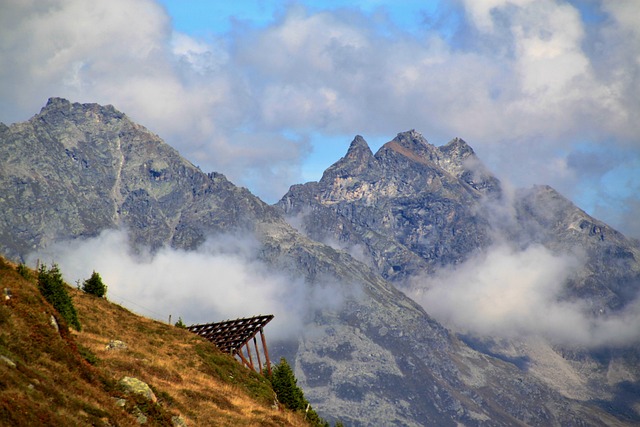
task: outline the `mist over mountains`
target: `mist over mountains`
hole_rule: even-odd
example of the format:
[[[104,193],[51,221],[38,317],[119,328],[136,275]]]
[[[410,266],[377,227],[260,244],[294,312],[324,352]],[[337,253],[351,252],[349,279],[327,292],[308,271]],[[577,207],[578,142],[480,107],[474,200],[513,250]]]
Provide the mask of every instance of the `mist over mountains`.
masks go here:
[[[433,147],[416,131],[399,134],[374,155],[361,137],[356,137],[346,155],[327,170],[319,182],[293,186],[278,204],[296,226],[312,238],[346,248],[358,248],[365,261],[423,305],[441,321],[449,321],[465,330],[504,337],[520,336],[524,333],[542,334],[556,342],[594,346],[637,341],[640,322],[638,299],[640,280],[638,244],[585,213],[550,187],[540,186],[525,190],[506,189],[486,169],[466,142],[458,138],[441,147]]]
[[[189,324],[264,313],[276,314],[271,335],[281,343],[278,351],[290,358],[305,394],[322,415],[356,425],[456,425],[572,424],[625,425],[640,422],[640,303],[640,245],[580,210],[550,187],[540,186],[524,190],[508,189],[485,168],[467,143],[458,138],[441,147],[432,146],[416,131],[403,132],[373,154],[363,137],[356,137],[345,156],[327,170],[320,181],[295,186],[273,207],[216,173],[204,174],[156,136],[111,106],[79,104],[52,97],[42,111],[27,122],[0,127],[1,177],[0,244],[5,255],[19,261],[57,261],[70,282],[88,277],[93,269],[100,272],[114,297],[150,309],[159,319],[179,315]]]

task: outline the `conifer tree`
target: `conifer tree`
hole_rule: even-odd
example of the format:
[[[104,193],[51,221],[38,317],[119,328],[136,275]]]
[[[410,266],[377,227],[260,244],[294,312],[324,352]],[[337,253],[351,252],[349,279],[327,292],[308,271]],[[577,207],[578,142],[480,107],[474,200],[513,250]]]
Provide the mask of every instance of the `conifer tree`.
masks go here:
[[[60,271],[57,264],[53,264],[51,268],[47,270],[46,265],[42,264],[38,273],[38,289],[47,301],[51,303],[65,321],[80,332],[81,326],[77,316],[77,312],[68,293]]]
[[[82,289],[85,292],[96,296],[101,298],[106,296],[107,286],[103,282],[99,273],[93,271],[91,277],[83,282]]]
[[[306,403],[303,392],[297,385],[297,380],[290,366],[284,357],[282,357],[279,364],[274,367],[272,374],[271,381],[279,401],[283,405],[287,408],[295,411],[298,410],[306,410]]]
[[[329,423],[324,420],[310,407],[309,402],[305,399],[303,391],[297,384],[297,380],[290,366],[284,357],[282,357],[279,364],[275,365],[271,377],[272,386],[280,403],[290,410],[305,412],[305,418],[312,426],[325,427],[329,427]]]

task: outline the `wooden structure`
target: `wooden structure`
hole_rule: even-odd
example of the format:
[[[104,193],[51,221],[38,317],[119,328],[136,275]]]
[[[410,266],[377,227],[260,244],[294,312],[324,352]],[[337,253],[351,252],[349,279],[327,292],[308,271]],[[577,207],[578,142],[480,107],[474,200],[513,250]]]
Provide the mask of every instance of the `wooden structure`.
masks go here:
[[[186,329],[201,336],[212,342],[222,351],[238,357],[243,364],[248,367],[263,374],[263,366],[258,345],[256,336],[260,333],[260,339],[265,360],[265,364],[268,375],[271,375],[271,368],[266,341],[263,330],[264,326],[275,317],[272,315],[260,315],[255,317],[230,320],[216,323],[192,325]],[[250,342],[253,341],[258,365],[258,370],[254,364]]]

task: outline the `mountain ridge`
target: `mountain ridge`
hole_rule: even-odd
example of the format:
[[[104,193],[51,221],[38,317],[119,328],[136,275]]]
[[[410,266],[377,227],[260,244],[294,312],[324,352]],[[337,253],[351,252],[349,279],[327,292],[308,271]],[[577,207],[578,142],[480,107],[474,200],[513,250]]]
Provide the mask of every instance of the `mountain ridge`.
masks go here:
[[[43,120],[38,117],[0,131],[0,154],[13,154],[0,170],[0,181],[7,190],[0,201],[0,242],[3,251],[16,259],[61,239],[89,239],[108,229],[126,227],[134,247],[168,248],[195,251],[211,236],[237,231],[254,234],[259,245],[258,261],[289,276],[312,299],[324,285],[328,292],[344,295],[339,305],[313,306],[300,337],[277,348],[289,358],[309,400],[321,415],[330,414],[351,425],[376,425],[381,422],[408,425],[440,424],[499,425],[584,422],[595,425],[624,424],[633,418],[615,419],[603,409],[610,400],[608,392],[601,405],[590,401],[592,394],[581,400],[567,397],[509,358],[480,343],[465,340],[440,324],[396,286],[418,272],[429,273],[444,265],[456,264],[490,244],[489,219],[483,217],[476,203],[488,194],[500,199],[493,177],[484,175],[461,140],[455,140],[445,149],[431,149],[415,132],[410,143],[433,155],[434,161],[416,162],[389,147],[372,154],[363,138],[353,140],[351,153],[325,172],[322,182],[299,185],[276,206],[270,206],[226,180],[222,174],[204,174],[154,135],[111,108],[52,100]],[[333,240],[362,245],[365,249],[358,261],[347,251],[324,244]],[[302,215],[302,236],[284,220],[282,211]],[[385,176],[396,166],[409,173],[418,164],[420,174]],[[417,223],[426,233],[420,239],[407,231]],[[455,175],[434,163],[437,158],[450,160],[445,164]],[[310,211],[317,228],[308,230]],[[412,199],[410,191],[429,189]],[[34,149],[48,144],[50,151]]]

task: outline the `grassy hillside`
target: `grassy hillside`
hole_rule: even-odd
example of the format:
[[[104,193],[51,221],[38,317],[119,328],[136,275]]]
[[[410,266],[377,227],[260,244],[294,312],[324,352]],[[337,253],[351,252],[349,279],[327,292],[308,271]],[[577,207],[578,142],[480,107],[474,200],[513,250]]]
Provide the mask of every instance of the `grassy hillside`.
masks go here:
[[[140,420],[146,419],[145,425],[232,426],[307,426],[301,415],[276,407],[273,390],[267,379],[247,369],[203,339],[185,330],[134,314],[118,305],[70,287],[68,289],[82,327],[80,332],[69,329],[51,305],[41,296],[36,284],[36,272],[28,270],[18,274],[16,265],[0,258],[0,426],[58,426],[85,425],[108,426],[138,426]],[[119,381],[124,377],[134,377],[148,384],[158,399],[154,402],[126,390]],[[106,349],[114,339],[126,343],[126,348]],[[11,299],[6,300],[3,291],[6,287],[11,291]],[[51,320],[53,315],[60,325],[58,332]]]

